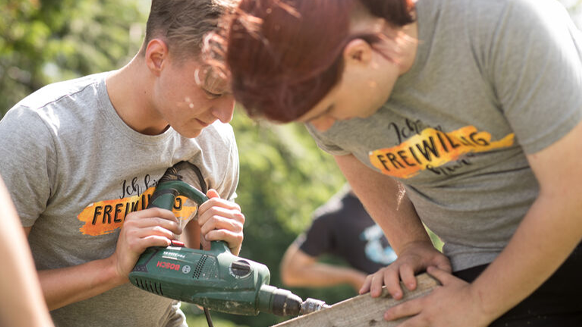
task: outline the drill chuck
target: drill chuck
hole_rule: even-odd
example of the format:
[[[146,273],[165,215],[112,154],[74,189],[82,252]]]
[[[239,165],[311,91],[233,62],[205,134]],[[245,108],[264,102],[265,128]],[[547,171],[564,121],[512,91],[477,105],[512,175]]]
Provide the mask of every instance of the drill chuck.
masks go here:
[[[290,291],[268,285],[262,285],[259,294],[259,310],[263,312],[269,312],[278,316],[297,316],[321,310],[330,307],[323,302],[324,301],[309,298],[304,301],[298,296],[294,294]]]
[[[280,316],[297,316],[301,310],[302,299],[298,296],[285,289],[281,289],[268,285],[262,285],[260,290],[259,299],[259,310],[263,312],[268,312]]]
[[[290,290],[281,289],[268,285],[262,285],[259,294],[259,310],[262,312],[268,312],[280,316],[297,316],[321,310],[329,307],[324,301],[308,298],[305,302],[298,296],[289,291]]]

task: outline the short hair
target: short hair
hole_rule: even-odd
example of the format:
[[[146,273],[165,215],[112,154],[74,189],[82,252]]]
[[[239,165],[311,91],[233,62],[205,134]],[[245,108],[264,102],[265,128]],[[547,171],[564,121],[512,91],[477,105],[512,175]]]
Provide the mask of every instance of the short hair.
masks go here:
[[[224,14],[234,9],[238,3],[238,0],[152,0],[151,9],[147,22],[144,42],[140,51],[144,54],[148,43],[153,39],[158,38],[162,39],[168,47],[173,57],[180,61],[189,57],[199,58],[201,51],[203,42],[205,35],[216,30],[218,26],[220,19]]]
[[[343,49],[352,39],[361,38],[373,46],[383,39],[397,37],[379,33],[354,35],[350,33],[350,24],[352,16],[357,10],[364,10],[373,16],[382,18],[392,27],[401,27],[414,21],[413,11],[414,7],[412,0],[242,0],[234,14],[228,17],[228,27],[222,38],[218,37],[217,46],[211,46],[210,54],[223,59],[224,64],[222,68],[230,75],[233,95],[251,117],[263,117],[270,120],[284,123],[295,120],[311,109],[340,81],[343,71]],[[393,53],[374,48],[388,59],[394,61]]]

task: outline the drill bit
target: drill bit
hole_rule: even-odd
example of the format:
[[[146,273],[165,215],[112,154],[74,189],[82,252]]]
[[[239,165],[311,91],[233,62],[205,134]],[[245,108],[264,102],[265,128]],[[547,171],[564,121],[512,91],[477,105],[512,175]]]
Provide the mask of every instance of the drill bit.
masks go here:
[[[301,314],[302,315],[307,314],[331,307],[324,302],[324,301],[311,298],[307,298],[301,305],[300,315]]]

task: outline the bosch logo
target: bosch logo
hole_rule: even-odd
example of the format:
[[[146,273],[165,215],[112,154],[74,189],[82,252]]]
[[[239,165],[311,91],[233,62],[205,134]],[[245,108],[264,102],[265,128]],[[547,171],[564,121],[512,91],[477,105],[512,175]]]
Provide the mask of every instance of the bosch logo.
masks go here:
[[[158,261],[156,265],[156,267],[179,271],[180,269],[180,265],[178,264],[169,263],[169,262]]]
[[[185,265],[184,267],[183,265],[182,271],[184,274],[188,274],[191,270],[191,267],[189,265]]]

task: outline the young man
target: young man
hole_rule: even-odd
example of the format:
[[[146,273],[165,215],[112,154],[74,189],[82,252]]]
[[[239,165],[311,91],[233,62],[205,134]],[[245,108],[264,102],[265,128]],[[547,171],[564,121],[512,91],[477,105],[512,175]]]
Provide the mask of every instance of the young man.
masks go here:
[[[414,274],[426,270],[444,284],[429,295],[389,309],[384,316],[389,320],[413,316],[400,326],[580,326],[582,322],[581,281],[579,276],[582,265],[582,200],[582,155],[582,99],[582,38],[563,6],[554,0],[242,0],[217,57],[225,58],[236,100],[252,113],[280,122],[304,121],[320,147],[335,156],[336,161],[367,210],[384,231],[399,257],[394,263],[370,276],[361,291],[378,296],[383,284],[396,299],[402,296],[399,279],[410,289],[416,288]],[[420,221],[444,240],[443,254],[434,249]]]
[[[288,247],[281,263],[281,279],[285,285],[297,287],[329,287],[341,284],[349,284],[357,291],[362,287],[367,275],[375,272],[396,260],[396,255],[386,239],[380,227],[374,222],[350,187],[346,185],[326,203],[315,211],[313,220],[307,231],[298,236],[296,240]],[[340,266],[319,262],[319,257],[328,254],[346,261],[349,266]]]
[[[242,242],[244,217],[233,201],[238,180],[238,153],[232,129],[227,123],[232,119],[234,103],[232,96],[224,91],[224,83],[213,76],[200,59],[200,48],[205,34],[216,28],[218,18],[233,4],[229,0],[153,0],[143,45],[133,60],[121,69],[46,86],[15,105],[0,122],[0,171],[12,196],[28,237],[46,301],[56,326],[186,326],[185,318],[176,301],[145,292],[128,283],[128,275],[142,251],[151,246],[166,246],[182,234],[189,247],[198,248],[201,241],[225,240],[234,254],[238,254]],[[194,182],[194,186],[207,185],[209,200],[198,208],[182,206],[177,202],[175,212],[155,208],[144,210],[157,182],[167,169],[184,160],[199,168],[203,180]],[[189,220],[197,210],[197,220]]]

